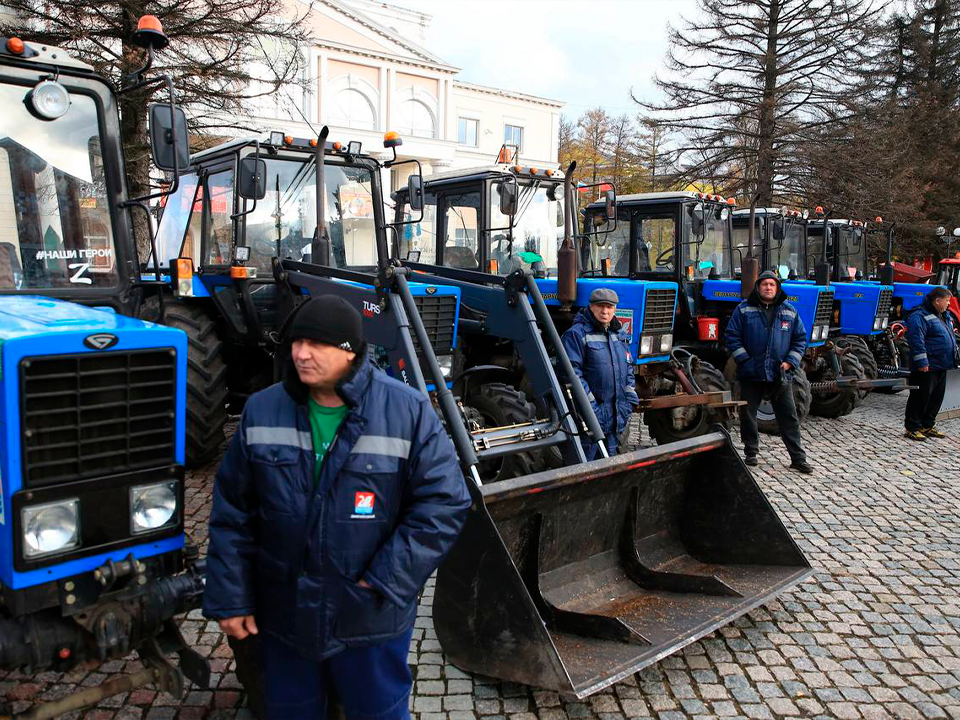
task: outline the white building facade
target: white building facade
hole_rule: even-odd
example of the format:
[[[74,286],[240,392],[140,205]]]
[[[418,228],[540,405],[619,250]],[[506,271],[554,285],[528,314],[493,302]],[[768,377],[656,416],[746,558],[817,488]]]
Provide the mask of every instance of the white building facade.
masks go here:
[[[314,37],[314,45],[305,50],[307,71],[302,88],[284,89],[255,103],[256,116],[244,118],[244,123],[265,130],[280,130],[299,137],[313,137],[311,126],[329,125],[331,141],[361,141],[366,152],[381,153],[384,132],[396,130],[404,137],[398,156],[421,160],[424,174],[493,163],[504,142],[520,147],[517,163],[556,169],[561,102],[512,91],[458,81],[458,71],[422,47],[431,16],[373,0],[315,0],[311,6],[291,0],[291,11],[302,13],[309,7],[307,22]],[[394,189],[404,182],[413,165],[404,165],[384,179]]]

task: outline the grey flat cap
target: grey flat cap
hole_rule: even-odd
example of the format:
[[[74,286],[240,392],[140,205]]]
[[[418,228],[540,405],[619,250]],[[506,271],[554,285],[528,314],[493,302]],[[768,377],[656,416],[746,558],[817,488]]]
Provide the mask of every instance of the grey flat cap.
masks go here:
[[[615,305],[619,304],[619,299],[617,293],[611,289],[603,288],[598,288],[593,291],[589,297],[589,304],[602,303],[607,303]]]

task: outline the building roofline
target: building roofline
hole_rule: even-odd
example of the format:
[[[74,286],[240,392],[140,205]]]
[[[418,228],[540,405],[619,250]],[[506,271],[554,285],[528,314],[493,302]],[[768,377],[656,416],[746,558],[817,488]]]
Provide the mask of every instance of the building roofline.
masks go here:
[[[503,89],[454,79],[453,84],[455,88],[459,87],[465,89],[503,97],[507,97],[545,105],[558,108],[564,107],[565,103],[561,101]]]

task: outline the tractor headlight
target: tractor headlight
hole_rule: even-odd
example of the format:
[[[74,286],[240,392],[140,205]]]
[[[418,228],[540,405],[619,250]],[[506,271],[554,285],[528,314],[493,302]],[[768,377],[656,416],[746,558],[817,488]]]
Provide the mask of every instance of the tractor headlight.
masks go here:
[[[441,370],[443,377],[449,379],[452,372],[453,360],[453,355],[448,355],[438,356],[437,360]]]
[[[873,330],[877,330],[881,329],[881,318],[875,318],[875,319],[873,326]]]
[[[154,531],[176,523],[178,514],[177,480],[132,487],[130,491],[130,525],[132,534]]]
[[[881,323],[881,327],[882,329],[886,329],[889,325],[889,318],[887,317],[883,317]]]
[[[79,546],[80,541],[79,528],[79,499],[75,498],[26,507],[21,510],[21,524],[23,535],[23,556],[28,559],[59,553]]]
[[[672,334],[666,334],[660,337],[660,352],[667,352],[671,349],[672,345]]]
[[[825,326],[814,326],[811,338],[813,340],[819,340],[824,338],[825,334]]]
[[[649,336],[642,336],[640,342],[640,355],[648,355],[652,353],[653,343],[653,337]]]
[[[29,95],[29,102],[35,112],[42,118],[46,120],[54,120],[63,116],[68,110],[70,106],[70,99],[68,91],[58,82],[51,80],[43,80],[32,89]]]

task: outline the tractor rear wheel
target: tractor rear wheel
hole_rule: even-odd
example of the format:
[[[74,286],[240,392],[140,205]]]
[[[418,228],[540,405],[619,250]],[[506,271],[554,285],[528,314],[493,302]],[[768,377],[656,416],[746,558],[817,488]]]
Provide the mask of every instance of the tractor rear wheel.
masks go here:
[[[696,405],[683,407],[648,411],[644,413],[644,420],[648,426],[650,434],[658,444],[665,444],[706,434],[713,424],[720,424],[729,429],[732,422],[732,412],[726,408],[718,410]],[[694,378],[697,385],[703,392],[727,391],[732,389],[723,374],[709,362],[700,360],[694,373]]]
[[[465,404],[478,413],[484,428],[502,427],[530,422],[536,419],[536,408],[521,391],[502,383],[486,383],[470,393]],[[521,452],[490,460],[481,462],[479,472],[484,483],[494,482],[510,478],[523,476],[540,471],[540,452]]]
[[[817,417],[836,418],[844,416],[852,412],[862,401],[860,391],[854,388],[843,388],[825,393],[814,393],[811,404],[811,413]],[[841,372],[844,377],[855,377],[862,380],[865,376],[863,368],[857,356],[852,353],[847,353],[839,357]],[[835,380],[832,369],[824,374],[821,380],[826,381]]]
[[[218,455],[225,439],[224,428],[227,418],[226,406],[227,396],[227,367],[223,358],[223,343],[217,335],[215,321],[200,304],[190,304],[168,297],[164,297],[164,316],[160,319],[158,298],[154,297],[145,301],[141,314],[142,319],[158,322],[184,331],[188,339],[185,466],[191,470],[212,462]]]

